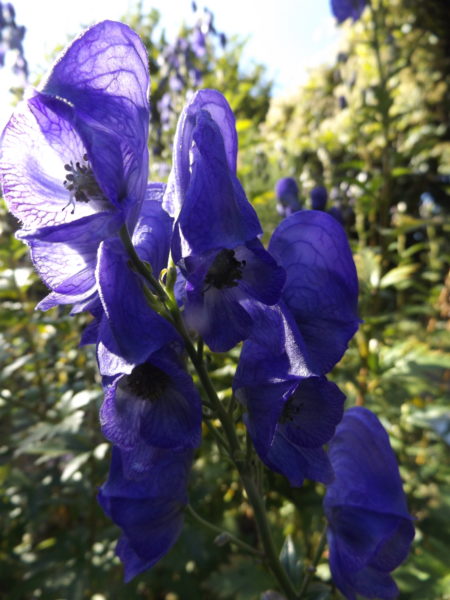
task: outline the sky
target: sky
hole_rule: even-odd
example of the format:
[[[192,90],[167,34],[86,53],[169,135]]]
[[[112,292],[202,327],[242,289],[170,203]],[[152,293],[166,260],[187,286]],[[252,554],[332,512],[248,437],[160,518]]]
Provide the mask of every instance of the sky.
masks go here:
[[[198,8],[206,6],[214,13],[216,28],[230,36],[235,34],[248,39],[244,56],[245,61],[263,63],[268,67],[268,76],[275,80],[274,95],[284,95],[294,91],[306,80],[308,68],[331,60],[337,50],[339,34],[329,7],[330,0],[197,0]],[[63,44],[76,35],[86,26],[100,20],[109,19],[118,20],[137,5],[135,0],[11,0],[16,10],[16,23],[26,26],[25,53],[32,76],[44,72],[49,64],[49,56],[56,46]],[[173,39],[182,23],[193,23],[195,19],[191,6],[191,0],[141,0],[144,8],[154,7],[161,12],[161,25],[166,29],[168,39]],[[0,71],[0,127],[8,109],[1,83],[4,69]]]

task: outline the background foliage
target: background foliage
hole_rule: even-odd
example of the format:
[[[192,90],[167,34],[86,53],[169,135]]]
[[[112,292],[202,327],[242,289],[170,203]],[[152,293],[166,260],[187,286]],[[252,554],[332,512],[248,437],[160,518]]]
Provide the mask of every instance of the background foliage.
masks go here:
[[[296,177],[306,209],[310,190],[318,184],[327,186],[331,204],[340,209],[354,252],[360,280],[360,313],[364,323],[333,376],[347,395],[347,406],[365,404],[381,417],[398,457],[411,513],[416,517],[417,535],[410,558],[396,573],[402,600],[448,600],[450,585],[448,523],[450,519],[450,414],[449,410],[450,358],[449,192],[450,188],[450,45],[445,25],[448,6],[445,0],[391,0],[353,24],[346,24],[343,45],[332,66],[317,68],[294,97],[272,100],[270,84],[261,65],[241,69],[242,42],[217,30],[212,15],[199,9],[173,42],[158,27],[158,14],[137,12],[126,19],[148,45],[152,77],[151,178],[163,180],[167,173],[176,118],[187,94],[200,87],[215,87],[225,94],[236,114],[240,145],[239,173],[249,198],[257,209],[268,236],[280,219],[275,210],[274,184],[279,176]],[[25,245],[14,239],[15,224],[2,207],[0,249],[0,359],[0,598],[11,600],[193,599],[254,600],[272,586],[263,566],[234,547],[187,516],[185,530],[172,552],[149,572],[125,586],[113,549],[118,530],[106,520],[96,502],[97,489],[106,478],[109,448],[99,432],[97,417],[101,394],[92,348],[76,349],[86,316],[70,317],[62,310],[37,313],[33,308],[46,292],[30,266]],[[315,553],[323,526],[321,507],[322,486],[311,483],[296,491],[280,475],[265,473],[267,503],[285,566],[299,581]],[[195,464],[191,485],[191,503],[200,515],[253,543],[256,533],[251,511],[236,482],[237,477],[205,429],[204,444]],[[238,351],[210,357],[211,372],[223,399],[229,397]],[[325,551],[308,597],[323,600],[340,597],[330,585]]]

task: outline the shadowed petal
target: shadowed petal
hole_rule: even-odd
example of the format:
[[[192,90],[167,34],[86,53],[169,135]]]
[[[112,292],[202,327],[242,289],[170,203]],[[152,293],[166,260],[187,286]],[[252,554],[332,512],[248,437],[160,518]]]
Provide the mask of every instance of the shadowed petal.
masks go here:
[[[353,407],[346,412],[329,446],[329,456],[335,472],[335,479],[328,489],[324,501],[324,509],[329,523],[328,534],[330,549],[330,566],[335,583],[348,600],[354,600],[357,594],[371,598],[377,597],[383,600],[391,600],[397,596],[398,590],[389,572],[397,567],[407,556],[414,534],[414,528],[408,511],[396,460],[390,445],[388,435],[375,415],[363,407]]]

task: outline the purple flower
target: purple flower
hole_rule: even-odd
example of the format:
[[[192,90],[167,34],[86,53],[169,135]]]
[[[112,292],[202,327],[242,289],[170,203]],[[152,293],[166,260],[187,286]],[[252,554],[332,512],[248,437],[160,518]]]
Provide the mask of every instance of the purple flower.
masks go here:
[[[357,313],[358,285],[356,270],[347,238],[342,226],[333,218],[322,212],[316,211],[301,211],[284,220],[276,229],[269,244],[269,251],[275,259],[286,271],[287,277],[282,293],[282,300],[292,315],[303,341],[305,362],[312,373],[322,375],[330,371],[343,355],[350,340],[358,328],[359,320]]]
[[[190,468],[192,461],[192,450],[165,450],[157,448],[150,449],[146,457],[145,468],[139,476],[128,477],[123,464],[127,462],[127,452],[113,447],[112,461],[108,480],[101,488],[98,496],[99,502],[105,512],[123,531],[115,551],[125,566],[125,581],[127,582],[140,573],[150,568],[167,553],[176,541],[181,531],[184,517],[184,509],[187,503],[187,487]]]
[[[195,448],[200,444],[201,404],[200,398],[191,378],[184,368],[180,353],[169,346],[152,354],[145,362],[134,367],[130,373],[108,378],[104,382],[105,398],[99,415],[103,433],[108,439],[122,450],[127,451],[130,461],[127,470],[139,472],[143,458],[150,451],[150,447],[169,449]]]
[[[146,51],[138,36],[124,24],[105,21],[88,30],[73,42],[57,60],[40,87],[32,96],[17,107],[3,133],[0,169],[5,199],[11,211],[24,225],[20,235],[32,248],[32,257],[39,272],[52,292],[46,306],[79,302],[94,294],[97,251],[103,240],[108,239],[126,222],[131,231],[137,220],[147,187],[148,161],[147,143],[149,108],[147,95],[149,83]]]
[[[311,202],[311,206],[313,210],[318,210],[322,211],[326,209],[325,208],[327,203],[328,195],[326,188],[323,186],[316,186],[311,190],[310,194]]]
[[[226,351],[248,336],[253,326],[252,309],[255,303],[272,304],[277,302],[285,277],[284,272],[264,249],[258,239],[261,229],[256,213],[248,201],[236,176],[237,138],[232,111],[222,94],[212,90],[202,90],[196,94],[183,111],[178,124],[174,146],[174,163],[164,200],[165,207],[175,220],[172,248],[172,254],[185,280],[184,313],[188,324],[202,336],[213,351]]]
[[[359,19],[367,3],[367,0],[331,0],[331,9],[339,24],[343,22],[347,19],[351,17],[355,21]]]
[[[325,213],[312,211],[303,211],[294,214],[281,223],[275,231],[269,245],[269,250],[286,270],[287,276],[281,299],[276,306],[271,307],[260,305],[253,310],[255,325],[248,340],[244,342],[233,386],[246,411],[244,419],[258,454],[268,467],[285,475],[293,486],[300,486],[306,477],[329,484],[333,477],[333,471],[323,447],[331,439],[342,416],[344,397],[336,385],[327,381],[324,376],[342,356],[350,339],[358,327],[357,308],[358,287],[354,263],[345,233],[340,225]]]
[[[329,456],[335,472],[335,479],[327,490],[324,502],[324,508],[329,523],[328,540],[330,551],[330,566],[335,584],[348,600],[356,600],[357,595],[385,600],[391,600],[397,596],[398,589],[390,574],[407,556],[414,534],[412,519],[408,512],[395,456],[390,446],[388,435],[375,415],[365,408],[355,406],[346,412],[329,447]]]
[[[293,486],[301,486],[305,477],[328,484],[334,476],[331,466],[323,447],[331,438],[341,418],[345,397],[335,384],[315,375],[308,368],[304,359],[304,345],[295,323],[286,308],[282,306],[271,308],[266,308],[262,311],[258,329],[261,333],[244,342],[233,386],[239,399],[246,409],[244,420],[259,456],[268,467],[285,475]],[[270,338],[266,340],[265,331]]]
[[[299,191],[296,179],[289,177],[278,179],[275,187],[275,191],[277,198],[277,211],[281,216],[286,217],[295,212],[301,210],[302,207],[299,198]]]

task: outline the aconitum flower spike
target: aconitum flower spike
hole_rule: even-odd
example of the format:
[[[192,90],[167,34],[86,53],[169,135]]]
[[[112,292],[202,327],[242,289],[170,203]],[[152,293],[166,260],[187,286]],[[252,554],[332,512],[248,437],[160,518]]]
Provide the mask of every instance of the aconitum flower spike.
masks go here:
[[[331,0],[331,9],[339,24],[343,22],[349,18],[352,18],[354,22],[359,19],[364,9],[367,4],[367,0]]]
[[[414,534],[412,518],[408,512],[397,463],[386,432],[377,417],[366,408],[354,407],[346,412],[329,446],[329,457],[335,473],[335,479],[328,487],[324,501],[324,507],[328,522],[328,540],[330,552],[330,567],[335,584],[348,600],[356,600],[357,595],[385,600],[393,600],[399,591],[390,573],[407,557]]]

